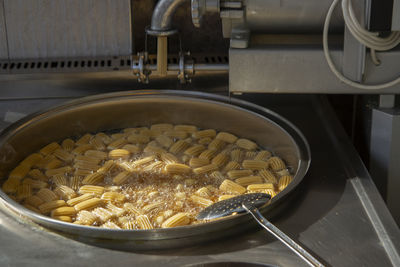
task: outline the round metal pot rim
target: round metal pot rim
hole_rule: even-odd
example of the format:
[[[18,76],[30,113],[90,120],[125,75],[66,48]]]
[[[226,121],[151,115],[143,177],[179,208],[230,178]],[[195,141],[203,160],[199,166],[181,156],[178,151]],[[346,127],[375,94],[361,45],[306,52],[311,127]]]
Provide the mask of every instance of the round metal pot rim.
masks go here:
[[[233,108],[242,110],[264,118],[279,127],[291,137],[299,149],[300,157],[299,166],[294,178],[293,182],[275,197],[265,206],[261,208],[261,212],[265,213],[285,198],[287,194],[295,188],[301,181],[304,177],[309,167],[311,161],[309,145],[301,132],[290,122],[276,113],[260,106],[241,100],[218,95],[199,92],[180,91],[168,90],[142,90],[138,91],[132,91],[112,93],[90,96],[71,101],[49,109],[31,114],[8,127],[0,135],[0,147],[4,146],[9,137],[19,131],[23,131],[26,126],[66,110],[80,106],[101,102],[114,101],[120,98],[138,98],[155,97],[159,98],[168,97],[180,98],[197,101],[206,101],[215,103],[221,105],[227,105]],[[206,232],[212,232],[217,231],[227,222],[235,220],[244,224],[252,219],[248,214],[237,215],[219,220],[202,224],[183,226],[165,229],[139,230],[131,230],[109,229],[96,227],[84,226],[59,221],[43,215],[34,212],[24,207],[13,200],[0,189],[0,199],[2,203],[14,212],[23,216],[39,224],[49,228],[70,234],[79,235],[100,239],[125,240],[145,241],[154,240],[177,239],[200,235]],[[230,227],[237,227],[234,224]]]

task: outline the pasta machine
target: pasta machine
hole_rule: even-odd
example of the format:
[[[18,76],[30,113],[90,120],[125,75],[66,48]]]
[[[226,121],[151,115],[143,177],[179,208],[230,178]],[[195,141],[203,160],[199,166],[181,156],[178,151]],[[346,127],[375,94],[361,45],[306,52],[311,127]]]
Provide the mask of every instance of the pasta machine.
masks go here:
[[[139,89],[179,89],[222,94],[249,101],[277,112],[298,126],[310,143],[312,160],[311,168],[292,203],[274,219],[274,223],[307,248],[311,250],[327,265],[340,266],[400,265],[400,233],[397,225],[400,221],[399,190],[400,171],[397,162],[400,155],[398,106],[400,54],[398,48],[400,24],[399,1],[355,0],[151,0],[82,0],[0,0],[0,130],[28,114],[74,99],[94,94]],[[89,245],[44,229],[21,217],[8,214],[1,205],[0,212],[0,265],[52,265],[56,261],[61,265],[123,265],[135,263],[139,265],[194,266],[297,266],[303,263],[279,243],[255,230],[227,239],[171,251],[128,252],[102,248],[100,239]],[[339,103],[336,111],[352,122],[353,136],[350,142],[325,96]],[[353,96],[351,103],[342,103],[340,95]],[[352,146],[358,144],[358,153]]]

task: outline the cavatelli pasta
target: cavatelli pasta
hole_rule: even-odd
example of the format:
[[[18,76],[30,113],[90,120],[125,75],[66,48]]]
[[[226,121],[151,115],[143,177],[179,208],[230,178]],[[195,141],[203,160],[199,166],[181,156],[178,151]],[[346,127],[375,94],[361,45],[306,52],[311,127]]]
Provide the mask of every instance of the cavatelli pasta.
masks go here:
[[[108,134],[102,132],[95,134],[91,133],[83,134],[78,140],[66,139],[59,143],[54,142],[31,154],[10,172],[1,187],[11,198],[33,211],[44,214],[61,221],[113,229],[137,229],[144,230],[156,228],[165,228],[198,223],[195,212],[216,202],[241,194],[258,192],[270,194],[272,198],[294,179],[282,158],[274,156],[272,151],[264,150],[252,141],[227,132],[218,132],[214,129],[200,129],[193,125],[174,125],[167,123],[160,123],[143,127],[131,127]]]

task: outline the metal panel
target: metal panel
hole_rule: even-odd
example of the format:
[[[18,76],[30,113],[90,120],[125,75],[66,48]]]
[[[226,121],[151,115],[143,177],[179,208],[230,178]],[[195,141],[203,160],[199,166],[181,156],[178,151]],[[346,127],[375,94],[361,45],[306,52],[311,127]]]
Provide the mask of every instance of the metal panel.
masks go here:
[[[230,92],[256,92],[265,93],[269,92],[278,93],[332,93],[336,94],[351,93],[378,93],[383,94],[400,92],[400,85],[381,90],[364,90],[351,87],[339,81],[336,76],[332,73],[327,64],[322,49],[318,47],[292,47],[261,46],[245,49],[230,49],[229,60],[229,66]],[[400,65],[400,51],[379,52],[378,56],[383,63],[378,67],[374,66],[370,60],[366,60],[365,75],[366,79],[363,82],[367,84],[372,84],[384,82],[399,76],[398,72]],[[331,49],[331,55],[337,66],[342,66],[343,51]]]
[[[24,0],[4,0],[4,4],[6,17],[10,59],[37,58],[74,57],[88,56],[130,55],[132,48],[130,6],[130,0]]]
[[[372,113],[372,119],[370,153],[370,166],[371,174],[377,184],[377,185],[386,196],[386,200],[388,207],[397,223],[400,224],[400,208],[398,204],[400,201],[400,196],[398,193],[400,189],[400,164],[399,166],[400,153],[400,149],[394,149],[400,147],[400,110],[392,109],[381,109],[383,110],[374,109]]]
[[[0,0],[0,60],[3,59],[8,59],[7,36],[6,33],[5,19],[4,14],[4,0]]]
[[[392,22],[392,31],[399,31],[400,29],[400,0],[393,0],[393,5]]]

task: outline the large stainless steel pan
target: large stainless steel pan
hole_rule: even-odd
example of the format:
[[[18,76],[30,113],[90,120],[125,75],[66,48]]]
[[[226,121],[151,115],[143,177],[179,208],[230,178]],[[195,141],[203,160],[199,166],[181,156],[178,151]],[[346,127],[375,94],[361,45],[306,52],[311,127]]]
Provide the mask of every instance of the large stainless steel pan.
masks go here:
[[[266,216],[283,201],[289,193],[295,189],[304,177],[310,164],[310,150],[306,140],[299,130],[288,121],[272,111],[244,101],[220,96],[195,92],[169,91],[131,91],[86,97],[45,111],[30,115],[14,124],[0,134],[0,174],[3,182],[9,172],[24,157],[53,141],[60,141],[67,137],[78,136],[85,133],[147,125],[163,122],[178,124],[193,124],[203,128],[213,128],[230,132],[254,140],[260,145],[273,151],[287,162],[295,175],[292,183],[266,206],[260,209]],[[94,244],[121,249],[147,249],[168,248],[206,241],[247,228],[251,223],[250,215],[240,215],[205,224],[167,229],[141,230],[114,230],[82,226],[61,222],[28,210],[11,199],[0,189],[0,197],[3,208],[49,229],[54,230],[76,239]]]

